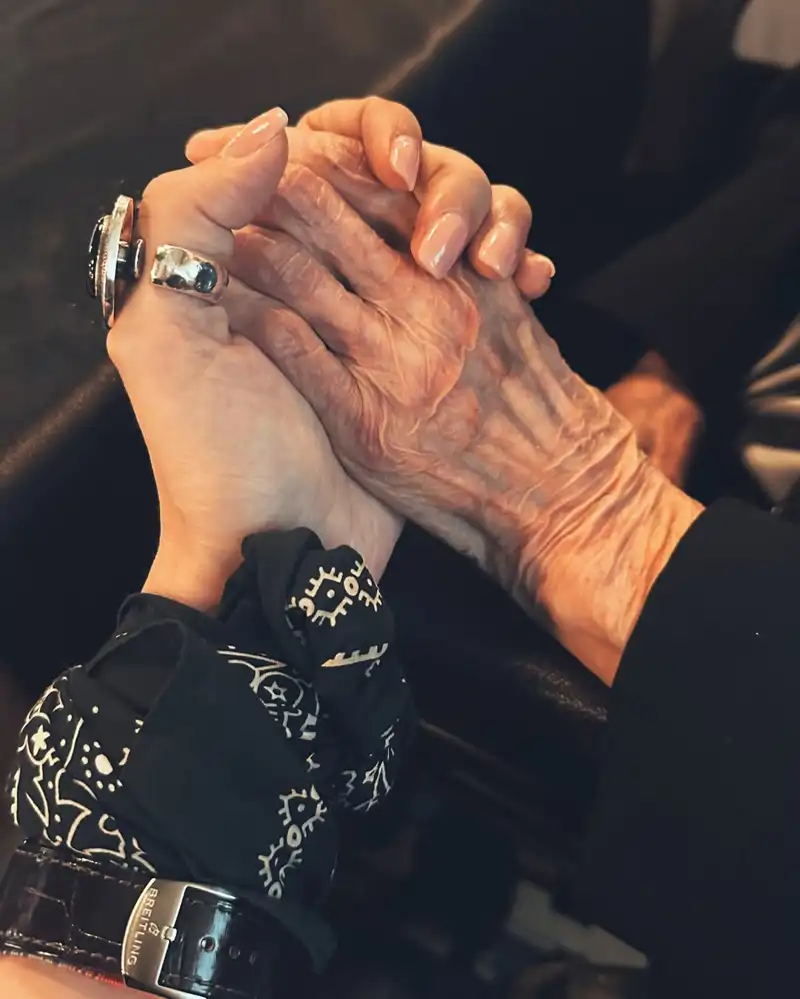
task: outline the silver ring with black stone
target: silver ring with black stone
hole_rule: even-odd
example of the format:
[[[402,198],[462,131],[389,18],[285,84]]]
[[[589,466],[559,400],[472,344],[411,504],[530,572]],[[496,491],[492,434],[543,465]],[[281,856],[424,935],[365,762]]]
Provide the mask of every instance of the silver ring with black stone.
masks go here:
[[[154,286],[200,299],[210,304],[219,304],[229,281],[229,275],[226,269],[216,261],[185,248],[169,244],[162,244],[157,247],[150,275],[151,282]]]
[[[87,265],[87,289],[91,297],[100,300],[103,318],[109,328],[113,325],[130,284],[139,279],[144,265],[145,247],[143,240],[135,238],[136,205],[132,198],[123,195],[118,197],[111,212],[101,217],[95,225],[90,242]]]

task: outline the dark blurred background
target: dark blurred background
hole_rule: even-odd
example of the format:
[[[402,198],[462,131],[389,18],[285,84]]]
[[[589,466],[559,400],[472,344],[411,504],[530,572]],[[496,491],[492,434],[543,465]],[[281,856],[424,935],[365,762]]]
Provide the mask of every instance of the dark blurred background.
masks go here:
[[[103,355],[104,343],[95,308],[83,294],[83,252],[92,220],[121,191],[139,189],[152,175],[182,164],[182,143],[196,128],[246,118],[273,104],[281,104],[294,116],[326,99],[372,92],[475,5],[475,0],[229,0],[141,0],[135,3],[105,3],[100,0],[5,0],[0,6],[0,339],[0,450],[91,372]]]

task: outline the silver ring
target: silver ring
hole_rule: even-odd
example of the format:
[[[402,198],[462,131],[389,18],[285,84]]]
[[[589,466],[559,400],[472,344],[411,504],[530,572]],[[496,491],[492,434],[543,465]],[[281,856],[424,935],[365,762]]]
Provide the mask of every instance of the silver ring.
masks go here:
[[[128,284],[140,277],[146,249],[142,240],[134,240],[135,212],[135,201],[125,195],[118,197],[111,213],[100,218],[94,228],[90,242],[87,269],[87,290],[91,296],[100,300],[103,317],[108,327],[112,326],[119,311],[119,306]]]
[[[155,257],[150,276],[151,282],[154,286],[194,297],[212,304],[219,304],[229,281],[228,271],[217,262],[183,247],[167,244],[162,244],[156,250]]]

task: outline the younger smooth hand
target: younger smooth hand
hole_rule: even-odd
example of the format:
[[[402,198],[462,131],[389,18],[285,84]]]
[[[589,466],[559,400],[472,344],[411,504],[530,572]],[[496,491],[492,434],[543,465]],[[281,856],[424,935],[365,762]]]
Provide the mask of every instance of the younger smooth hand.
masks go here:
[[[260,349],[230,328],[225,302],[215,306],[155,287],[144,277],[130,296],[108,338],[108,351],[125,384],[149,451],[158,490],[161,518],[161,545],[145,589],[206,609],[217,603],[224,583],[240,560],[240,542],[251,532],[304,526],[316,531],[328,547],[347,543],[360,550],[376,576],[382,572],[400,530],[401,521],[345,475],[313,410]],[[230,267],[235,247],[233,232],[265,210],[286,168],[288,148],[283,111],[276,109],[252,121],[227,150],[199,165],[156,178],[145,191],[139,213],[139,233],[148,243],[147,274],[158,244],[179,244]],[[293,319],[275,309],[269,318],[269,328],[278,338],[291,330]],[[225,296],[237,293],[235,279]]]

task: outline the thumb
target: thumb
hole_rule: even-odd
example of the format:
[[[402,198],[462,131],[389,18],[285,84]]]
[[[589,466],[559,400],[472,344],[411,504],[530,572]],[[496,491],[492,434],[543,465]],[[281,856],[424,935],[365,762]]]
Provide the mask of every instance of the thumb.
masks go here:
[[[235,137],[239,135],[245,126],[240,123],[214,128],[205,129],[195,133],[188,140],[185,149],[185,155],[190,163],[197,164],[202,162],[212,156],[218,155]]]
[[[198,165],[158,176],[145,190],[138,211],[137,235],[146,241],[147,255],[144,273],[148,274],[159,244],[173,244],[210,258],[227,268],[231,263],[234,247],[233,229],[244,227],[263,212],[276,190],[287,164],[288,146],[286,135],[287,116],[282,109],[276,108],[260,116],[239,130],[220,154]],[[137,337],[143,336],[143,328],[155,329],[160,323],[184,322],[190,326],[202,312],[223,312],[220,308],[190,297],[154,288],[147,279],[138,282],[130,301],[123,309],[113,331],[135,324]],[[141,322],[140,307],[148,308],[147,322]]]

